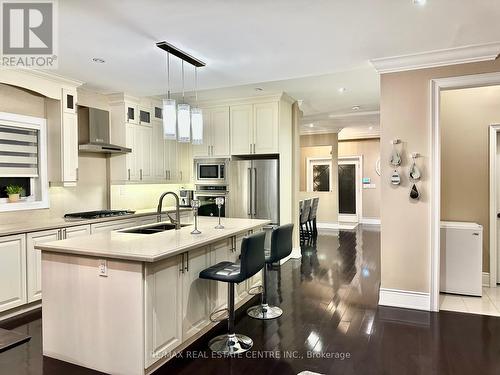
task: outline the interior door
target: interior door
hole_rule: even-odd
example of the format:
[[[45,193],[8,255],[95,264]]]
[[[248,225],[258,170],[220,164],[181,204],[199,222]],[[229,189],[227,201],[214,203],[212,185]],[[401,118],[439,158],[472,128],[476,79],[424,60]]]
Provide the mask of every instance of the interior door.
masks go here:
[[[338,165],[338,182],[339,204],[339,221],[348,222],[357,222],[360,214],[359,209],[359,201],[360,197],[358,192],[359,188],[358,174],[359,164],[358,160],[347,159],[345,160],[339,160]]]
[[[231,161],[230,169],[229,196],[229,203],[230,217],[239,218],[249,218],[251,215],[251,202],[250,177],[252,165],[250,160],[238,160],[236,161]]]
[[[252,175],[254,180],[252,184],[253,188],[253,196],[252,200],[253,204],[253,218],[258,219],[270,219],[273,224],[279,225],[279,182],[278,160],[276,159],[268,160],[254,160],[252,163],[253,173]]]

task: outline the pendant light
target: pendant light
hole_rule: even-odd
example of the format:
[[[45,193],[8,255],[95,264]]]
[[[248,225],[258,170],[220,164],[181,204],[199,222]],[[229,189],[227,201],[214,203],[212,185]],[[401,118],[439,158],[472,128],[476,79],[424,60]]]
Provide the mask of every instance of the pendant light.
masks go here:
[[[162,114],[163,120],[163,135],[164,139],[169,140],[177,140],[177,120],[176,101],[170,98],[170,53],[167,53],[167,98],[163,100],[162,106],[163,108]]]
[[[191,117],[192,139],[192,144],[199,145],[203,144],[203,116],[201,108],[200,109],[198,106],[191,109]],[[197,67],[194,67],[195,83],[195,97],[196,105],[198,105],[197,86]]]
[[[184,59],[181,63],[182,69],[182,103],[177,105],[178,127],[178,142],[183,143],[189,143],[191,140],[191,120],[190,105],[185,103],[184,73]]]

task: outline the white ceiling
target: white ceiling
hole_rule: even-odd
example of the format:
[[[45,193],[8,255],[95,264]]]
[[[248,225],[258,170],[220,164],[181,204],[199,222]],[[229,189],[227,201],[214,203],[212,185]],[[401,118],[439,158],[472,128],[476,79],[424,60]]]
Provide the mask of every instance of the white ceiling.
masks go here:
[[[400,55],[500,40],[500,7],[497,0],[428,0],[425,6],[414,5],[412,0],[272,0],[212,0],[208,1],[196,0],[120,0],[59,0],[59,74],[87,82],[88,87],[104,92],[122,91],[141,96],[163,94],[166,86],[165,53],[154,46],[157,41],[166,40],[208,63],[199,72],[199,87],[205,91],[201,95],[221,96],[246,91],[257,94],[253,89],[257,85],[266,89],[263,93],[284,90],[297,99],[302,99],[304,113],[310,120],[327,118],[328,114],[350,114],[352,105],[361,105],[361,111],[377,111],[379,96],[378,77],[367,61],[373,58]],[[181,91],[180,64],[174,61],[172,71],[173,91]],[[191,67],[185,83],[190,90],[194,84]],[[106,64],[96,64],[91,61],[94,56],[106,59]],[[346,93],[338,94],[338,87],[347,87]],[[217,92],[212,89],[242,86]]]

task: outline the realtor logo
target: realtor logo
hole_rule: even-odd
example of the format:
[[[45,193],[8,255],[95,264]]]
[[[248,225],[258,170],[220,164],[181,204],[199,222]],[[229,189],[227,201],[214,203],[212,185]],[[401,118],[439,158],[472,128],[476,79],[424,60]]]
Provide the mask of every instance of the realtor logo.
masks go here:
[[[56,43],[56,5],[55,1],[35,1],[30,2],[16,1],[2,1],[2,30],[2,53],[1,66],[6,67],[21,68],[52,69],[56,68],[57,57],[55,51]]]

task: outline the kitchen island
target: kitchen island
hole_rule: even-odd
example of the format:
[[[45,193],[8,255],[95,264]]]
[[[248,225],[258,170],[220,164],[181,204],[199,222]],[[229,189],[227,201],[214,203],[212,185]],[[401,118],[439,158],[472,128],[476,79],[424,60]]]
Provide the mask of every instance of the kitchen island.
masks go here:
[[[198,235],[191,235],[193,226],[185,226],[180,229],[153,233],[156,224],[41,244],[36,247],[42,251],[42,273],[43,297],[42,304],[43,354],[55,358],[104,372],[116,374],[149,374],[213,327],[209,314],[227,303],[227,285],[197,278],[200,271],[220,261],[236,261],[239,256],[241,240],[249,233],[263,230],[270,221],[245,219],[223,219],[224,229],[215,229],[217,218],[200,217],[198,226],[202,233]],[[236,305],[240,306],[251,298],[248,291],[261,283],[261,272],[236,287]]]

